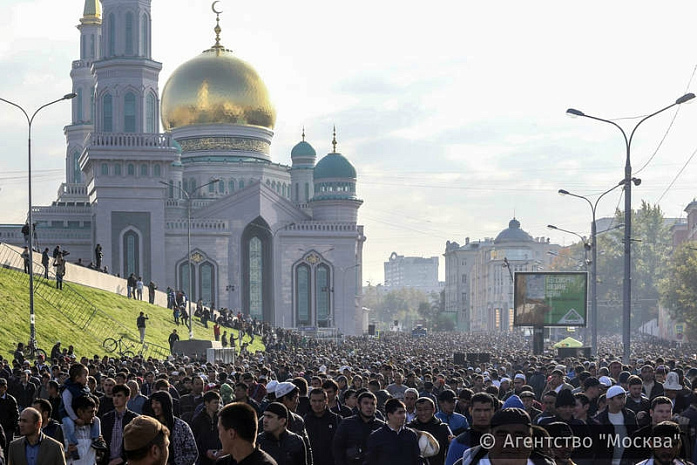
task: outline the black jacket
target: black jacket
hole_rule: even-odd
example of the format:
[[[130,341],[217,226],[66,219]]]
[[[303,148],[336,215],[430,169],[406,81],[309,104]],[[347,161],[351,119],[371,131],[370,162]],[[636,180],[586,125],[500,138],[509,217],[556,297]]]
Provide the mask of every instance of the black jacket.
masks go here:
[[[402,465],[420,465],[421,461],[420,451],[418,443],[418,435],[413,429],[406,427],[401,428],[399,432],[393,431],[386,423],[382,427],[372,433],[369,437],[367,443],[366,455],[364,465],[381,465],[391,463]]]
[[[448,425],[434,416],[428,423],[421,423],[418,418],[409,423],[408,426],[413,429],[427,432],[434,436],[438,442],[440,447],[439,453],[435,456],[427,458],[430,465],[444,465],[449,445],[449,438],[452,434],[452,433]]]
[[[303,439],[298,435],[290,431],[286,430],[279,436],[278,441],[273,435],[262,432],[258,437],[257,442],[260,448],[274,458],[279,465],[310,465],[308,452]]]
[[[306,429],[312,449],[312,456],[314,465],[334,465],[333,451],[330,446],[334,438],[335,434],[342,419],[339,415],[327,409],[321,417],[317,417],[311,412],[305,415],[304,420]]]
[[[107,444],[107,450],[101,463],[106,464],[110,461],[110,455],[112,436],[116,420],[116,410],[112,410],[106,413],[101,419],[101,427],[102,435]],[[130,410],[126,409],[121,423],[122,432],[126,425],[139,415]],[[121,457],[126,463],[126,456],[122,442]]]
[[[385,423],[374,417],[367,422],[358,414],[344,419],[339,425],[332,444],[334,460],[337,465],[351,465],[362,464],[364,460],[368,438],[371,433],[381,427]]]
[[[206,454],[208,450],[217,450],[222,448],[219,438],[217,427],[217,414],[212,418],[208,416],[205,409],[193,417],[190,425],[198,448],[199,461],[199,465],[213,465],[215,461],[208,458]]]

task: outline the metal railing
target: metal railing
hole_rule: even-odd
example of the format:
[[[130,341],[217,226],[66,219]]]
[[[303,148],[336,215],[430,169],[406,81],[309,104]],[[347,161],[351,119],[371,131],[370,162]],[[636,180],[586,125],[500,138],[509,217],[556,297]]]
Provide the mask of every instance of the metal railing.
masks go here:
[[[43,266],[35,261],[32,265],[32,270],[34,274],[34,295],[40,298],[75,326],[76,330],[89,337],[101,345],[104,339],[111,337],[118,333],[126,336],[133,342],[138,343],[139,335],[98,308],[80,293],[75,287],[64,281],[62,291],[55,288],[55,273],[49,269],[49,280],[45,279],[45,271]],[[0,272],[4,278],[28,285],[28,274],[24,272],[24,261],[19,252],[3,243],[0,243]],[[147,341],[140,347],[136,347],[134,351],[146,357],[164,359],[170,355],[170,349]],[[41,253],[34,254],[40,259]]]

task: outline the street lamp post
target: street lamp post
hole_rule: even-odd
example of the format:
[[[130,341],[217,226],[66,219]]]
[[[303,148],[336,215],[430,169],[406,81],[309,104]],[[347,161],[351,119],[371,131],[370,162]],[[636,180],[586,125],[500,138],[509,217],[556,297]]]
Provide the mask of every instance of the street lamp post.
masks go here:
[[[591,350],[593,355],[597,355],[598,320],[597,299],[597,229],[596,214],[597,206],[601,198],[618,187],[624,185],[626,181],[622,180],[621,182],[601,194],[594,203],[586,197],[572,193],[563,189],[559,189],[559,194],[563,195],[567,195],[585,200],[591,208],[592,218],[590,239],[591,261],[591,284],[590,288],[591,310],[590,320],[591,328]],[[638,185],[641,181],[635,178],[633,181]]]
[[[680,97],[673,103],[641,119],[633,128],[628,139],[626,133],[623,128],[613,121],[588,115],[578,110],[571,108],[567,110],[567,114],[571,116],[579,116],[607,123],[612,125],[619,129],[623,136],[626,150],[625,175],[624,179],[625,199],[625,208],[624,217],[625,230],[624,237],[624,269],[623,292],[623,344],[624,348],[623,357],[625,363],[629,363],[630,355],[631,327],[630,323],[631,317],[631,232],[632,234],[631,215],[632,211],[631,200],[632,169],[631,166],[631,144],[635,133],[637,129],[644,121],[673,107],[689,101],[695,98],[695,94],[689,93]]]
[[[60,98],[40,106],[30,117],[25,109],[19,105],[6,99],[0,98],[0,100],[13,106],[19,109],[24,115],[28,124],[28,216],[29,234],[28,249],[29,247],[28,257],[30,266],[29,273],[29,296],[30,318],[30,343],[35,346],[35,326],[33,268],[33,243],[34,231],[32,213],[32,189],[31,150],[32,146],[31,142],[32,126],[34,118],[42,109],[64,100],[69,100],[76,97],[77,93],[69,93]]]
[[[187,256],[188,278],[188,294],[187,298],[188,302],[188,320],[189,340],[193,339],[192,318],[193,320],[192,305],[192,280],[191,257],[191,205],[192,195],[203,188],[220,181],[220,179],[216,178],[204,184],[189,192],[174,184],[162,181],[158,181],[162,184],[176,189],[186,197],[187,203]]]

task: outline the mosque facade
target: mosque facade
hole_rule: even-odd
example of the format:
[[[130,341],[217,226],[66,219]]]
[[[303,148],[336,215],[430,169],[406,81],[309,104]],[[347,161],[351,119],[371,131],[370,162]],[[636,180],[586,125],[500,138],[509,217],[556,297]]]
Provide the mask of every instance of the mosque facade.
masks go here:
[[[362,202],[356,194],[356,169],[338,152],[335,131],[332,152],[320,158],[305,137],[291,150],[291,167],[272,161],[271,150],[276,114],[263,80],[252,67],[221,45],[219,17],[214,45],[176,69],[159,94],[159,75],[162,65],[151,57],[151,0],[86,0],[79,26],[80,54],[70,72],[73,84],[72,121],[66,127],[66,178],[53,205],[32,208],[40,247],[58,244],[71,252],[70,261],[94,262],[95,247],[100,244],[104,253],[102,263],[112,274],[141,276],[146,284],[152,279],[162,289],[168,286],[187,292],[191,276],[193,300],[237,310],[279,327],[306,329],[333,328],[344,334],[361,334],[368,323],[360,305],[364,232],[357,215]]]

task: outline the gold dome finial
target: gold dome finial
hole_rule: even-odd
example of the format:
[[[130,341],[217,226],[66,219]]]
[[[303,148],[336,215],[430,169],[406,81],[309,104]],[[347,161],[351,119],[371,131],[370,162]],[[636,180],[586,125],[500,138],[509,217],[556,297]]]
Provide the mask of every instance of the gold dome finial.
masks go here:
[[[85,0],[83,12],[83,16],[80,20],[81,24],[101,24],[101,7],[100,0]]]
[[[332,142],[333,148],[333,153],[337,153],[336,150],[337,143],[336,136],[336,127],[334,124],[333,131],[333,138]]]
[[[305,141],[305,129],[303,124],[302,131],[302,141]]]
[[[218,52],[218,53],[222,50],[224,50],[224,46],[220,42],[220,33],[222,29],[219,24],[219,15],[224,11],[220,10],[216,10],[216,5],[221,0],[215,0],[212,4],[212,10],[216,15],[216,25],[214,31],[216,34],[216,41],[212,48]]]

